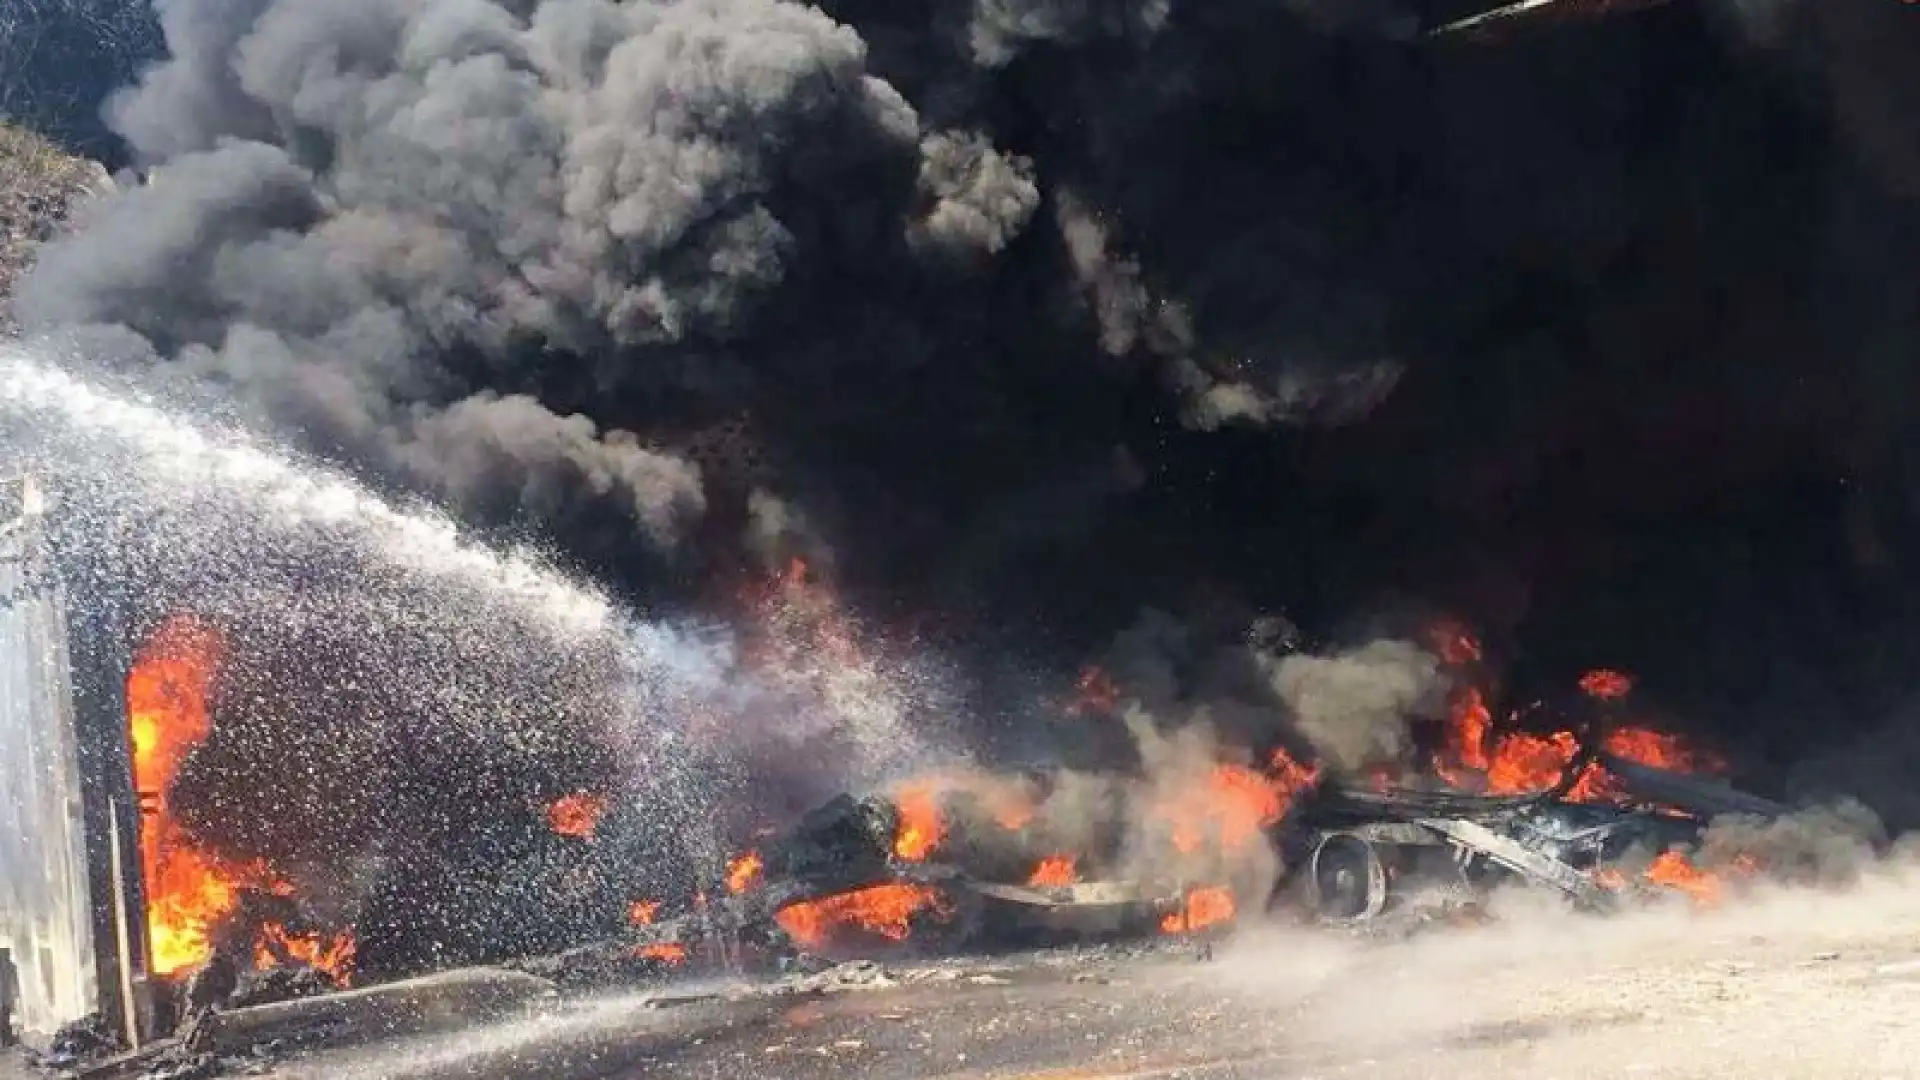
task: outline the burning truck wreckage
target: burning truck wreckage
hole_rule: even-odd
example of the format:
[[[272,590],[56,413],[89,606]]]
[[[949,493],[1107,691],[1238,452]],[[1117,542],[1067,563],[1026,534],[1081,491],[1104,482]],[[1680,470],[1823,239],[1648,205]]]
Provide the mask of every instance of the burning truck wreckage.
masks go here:
[[[65,1076],[216,1076],[298,1048],[351,1044],[620,989],[710,995],[699,976],[731,976],[773,993],[820,992],[873,976],[875,962],[936,963],[1065,947],[1119,948],[1125,942],[1210,958],[1215,942],[1252,921],[1280,919],[1386,939],[1487,918],[1486,899],[1503,886],[1536,889],[1592,914],[1664,898],[1711,907],[1748,880],[1800,871],[1712,838],[1728,822],[1749,836],[1788,816],[1789,808],[1723,784],[1715,758],[1630,721],[1633,679],[1602,669],[1580,678],[1573,723],[1543,730],[1541,708],[1494,722],[1477,641],[1456,626],[1435,633],[1425,651],[1444,678],[1444,704],[1418,726],[1426,738],[1392,765],[1344,769],[1301,745],[1228,749],[1201,723],[1162,732],[1103,668],[1086,668],[1071,699],[1055,705],[1065,722],[1123,730],[1142,758],[1129,770],[938,768],[873,791],[844,792],[784,826],[758,829],[756,845],[713,856],[680,896],[622,896],[613,928],[548,951],[373,975],[357,970],[356,926],[307,903],[300,888],[266,864],[237,864],[200,847],[170,801],[181,768],[213,729],[221,635],[206,623],[177,616],[146,641],[127,678],[128,742],[140,805],[139,850],[151,975],[141,1009],[151,1036],[132,1049],[98,1016],[62,1030],[38,1063]],[[552,845],[589,859],[620,797],[583,789],[556,796],[535,812]],[[796,572],[781,588],[814,589]],[[844,628],[813,629],[844,645]]]
[[[374,812],[342,798],[336,815],[260,823],[276,811],[271,793],[224,809],[202,789],[210,772],[255,791],[288,779],[261,760],[306,734],[302,702],[273,700],[271,679],[229,695],[223,668],[240,630],[186,602],[157,616],[106,677],[119,715],[27,735],[94,743],[69,791],[45,791],[47,847],[83,802],[87,835],[67,862],[88,864],[82,947],[67,948],[86,985],[29,1020],[92,1014],[59,1027],[17,1025],[15,1005],[53,979],[42,956],[0,948],[0,1045],[21,1026],[38,1036],[29,1059],[51,1075],[181,1080],[248,1071],[301,1048],[368,1042],[530,1011],[553,1012],[607,991],[639,991],[661,1005],[723,993],[816,994],[869,980],[877,963],[928,964],[1057,948],[1148,949],[1205,958],[1234,931],[1277,920],[1384,941],[1497,918],[1496,895],[1526,889],[1593,916],[1664,902],[1713,908],[1760,881],[1822,878],[1818,858],[1777,842],[1806,810],[1739,790],[1729,762],[1663,727],[1628,671],[1575,669],[1547,706],[1496,680],[1499,668],[1470,630],[1442,619],[1374,643],[1421,657],[1437,695],[1385,694],[1397,738],[1356,752],[1281,709],[1256,734],[1212,723],[1205,704],[1173,709],[1112,664],[1089,665],[1047,712],[1071,737],[1125,750],[1039,765],[1016,754],[918,765],[779,814],[721,803],[667,811],[649,801],[648,778],[553,776],[492,790],[501,772],[463,778],[459,753],[420,754],[415,802]],[[772,578],[788,652],[853,671],[870,645],[801,563]],[[1544,23],[1663,6],[1659,0],[1522,0],[1445,23],[1430,36],[1488,37]],[[405,837],[427,809],[446,813],[431,841],[461,849],[413,881],[404,865],[373,886],[351,877],[361,847]],[[322,850],[313,866],[274,861],[226,831],[326,833],[351,817],[359,831],[292,848]],[[251,758],[228,742],[218,768],[195,771],[233,717],[265,710],[278,725]],[[324,668],[363,644],[340,630],[286,647],[279,666]],[[469,942],[430,917],[434,890],[513,893],[516,904],[465,901]],[[502,649],[464,659],[497,698],[533,667]],[[1345,661],[1304,653],[1261,630],[1258,664]],[[0,558],[0,614],[31,590],[10,584],[18,559]],[[429,682],[460,665],[415,657],[396,668]],[[345,752],[303,763],[312,772],[376,767]],[[413,616],[367,632],[418,636],[431,619]],[[301,559],[246,555],[237,575],[294,564]],[[307,675],[374,702],[381,697],[325,672]],[[365,505],[358,492],[321,490],[330,508]],[[406,680],[371,661],[357,668],[369,682]],[[528,691],[535,713],[565,696]],[[835,747],[786,746],[784,753],[831,755]],[[461,846],[462,832],[507,834]],[[302,567],[299,588],[327,575]],[[145,522],[116,538],[138,544]],[[271,471],[252,458],[236,474]]]

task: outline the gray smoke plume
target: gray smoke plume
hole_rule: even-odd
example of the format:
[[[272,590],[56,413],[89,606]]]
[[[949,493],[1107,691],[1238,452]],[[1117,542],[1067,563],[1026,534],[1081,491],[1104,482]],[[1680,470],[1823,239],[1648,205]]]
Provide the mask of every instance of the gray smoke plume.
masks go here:
[[[919,179],[921,194],[933,204],[919,223],[914,237],[967,252],[1000,253],[1024,228],[1038,205],[1040,196],[1030,159],[998,153],[984,136],[977,134],[936,133],[927,137],[921,146],[924,157]]]
[[[1096,37],[1149,38],[1164,26],[1173,8],[1172,0],[973,0],[970,41],[976,62],[990,67],[1005,64],[1026,48],[1037,43],[1075,43]]]
[[[823,534],[846,530],[834,511],[900,485],[885,472],[988,448],[1068,470],[1084,447],[1046,434],[1036,416],[1127,387],[1144,371],[1191,429],[1348,422],[1365,416],[1397,387],[1403,360],[1374,331],[1381,284],[1319,273],[1316,206],[1274,214],[1260,167],[1224,175],[1226,199],[1193,201],[1177,178],[1126,164],[1156,130],[1196,131],[1184,117],[1231,88],[1193,81],[1214,41],[1258,33],[1311,34],[1293,3],[1182,23],[1168,0],[959,0],[934,12],[878,15],[776,0],[349,0],[155,0],[168,56],[107,104],[106,116],[152,181],[98,207],[81,236],[51,248],[15,300],[28,331],[99,339],[102,328],[138,341],[139,364],[222,388],[263,421],[387,484],[422,489],[482,521],[594,538],[594,557],[627,570],[632,549],[606,541],[605,516],[623,517],[647,548],[672,553],[691,535],[764,538],[764,528],[735,528],[747,492],[777,490]],[[768,451],[748,477],[718,475],[685,440],[724,417],[749,416]],[[1034,129],[1008,122],[995,85],[1040,54],[1070,64],[1070,74],[1035,85]],[[969,486],[905,524],[938,535],[945,515],[991,516],[998,485],[966,475]],[[1220,261],[1267,266],[1308,324],[1271,335],[1272,297]],[[1191,206],[1202,229],[1162,231],[1155,207]],[[979,557],[953,557],[955,575],[978,574]]]
[[[1291,708],[1299,730],[1328,760],[1348,770],[1400,760],[1411,747],[1410,720],[1440,716],[1446,684],[1434,655],[1404,641],[1377,641],[1349,651],[1327,656],[1291,655],[1269,663],[1273,686]]]
[[[1846,799],[1828,805],[1809,807],[1772,820],[1733,815],[1713,819],[1704,835],[1698,857],[1707,866],[1739,865],[1751,861],[1775,879],[1817,885],[1851,885],[1862,871],[1875,864],[1888,839],[1879,817],[1858,801]]]
[[[847,188],[897,186],[908,199],[916,172],[926,212],[893,228],[947,251],[999,252],[1022,228],[1039,200],[1029,161],[999,154],[980,135],[922,134],[913,108],[868,70],[860,36],[813,8],[771,0],[708,0],[677,4],[558,0],[528,6],[460,0],[424,3],[162,0],[171,58],[112,104],[112,118],[155,179],[102,208],[82,237],[50,251],[18,300],[29,329],[124,325],[198,375],[223,382],[270,419],[452,497],[478,516],[554,518],[569,500],[588,497],[620,506],[654,545],[668,549],[705,510],[700,473],[668,449],[504,386],[550,387],[595,353],[633,368],[578,372],[607,385],[706,378],[686,349],[734,340],[820,233],[884,227],[885,205],[840,196]]]
[[[1205,729],[1207,742],[1256,749],[1280,745],[1312,750],[1328,763],[1348,771],[1401,761],[1412,748],[1413,723],[1443,717],[1449,681],[1435,655],[1405,640],[1381,639],[1357,647],[1318,652],[1296,651],[1295,630],[1276,616],[1254,619],[1250,628],[1226,612],[1184,620],[1157,609],[1146,609],[1102,656],[1099,664],[1112,677],[1124,701],[1138,708],[1137,724],[1150,721],[1166,731],[1192,725]],[[1149,742],[1136,730],[1131,741],[1138,746]]]
[[[757,488],[749,493],[747,501],[747,547],[766,570],[779,572],[788,559],[801,558],[816,570],[831,570],[833,553],[799,508],[771,492]]]
[[[1361,418],[1387,398],[1401,377],[1401,365],[1387,361],[1314,363],[1308,354],[1289,353],[1274,362],[1254,364],[1209,354],[1205,363],[1188,303],[1150,288],[1140,262],[1118,251],[1108,223],[1071,193],[1060,193],[1054,203],[1074,282],[1098,323],[1101,348],[1117,358],[1138,352],[1158,360],[1162,380],[1182,403],[1181,419],[1190,427],[1208,432],[1226,427],[1311,422],[1341,425]]]

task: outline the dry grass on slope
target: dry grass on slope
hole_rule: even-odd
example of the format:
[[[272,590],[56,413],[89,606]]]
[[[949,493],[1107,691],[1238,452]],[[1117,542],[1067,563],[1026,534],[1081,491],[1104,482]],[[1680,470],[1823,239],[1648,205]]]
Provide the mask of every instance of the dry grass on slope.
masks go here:
[[[34,248],[62,228],[72,208],[84,198],[110,184],[103,168],[93,161],[68,154],[35,133],[0,121],[0,334],[14,329],[7,302],[15,283],[32,262]]]

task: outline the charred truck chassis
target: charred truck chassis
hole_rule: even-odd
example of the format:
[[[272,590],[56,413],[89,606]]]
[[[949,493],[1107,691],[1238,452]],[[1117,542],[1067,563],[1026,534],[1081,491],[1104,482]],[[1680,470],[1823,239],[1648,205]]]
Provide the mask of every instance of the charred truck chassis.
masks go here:
[[[1492,884],[1516,879],[1556,891],[1584,910],[1606,910],[1617,895],[1596,882],[1595,870],[1670,849],[1696,847],[1709,820],[1725,813],[1772,819],[1786,812],[1783,806],[1707,781],[1602,755],[1593,756],[1624,789],[1628,806],[1568,802],[1564,789],[1522,796],[1478,796],[1449,792],[1368,789],[1325,784],[1291,813],[1279,841],[1287,872],[1274,902],[1297,901],[1324,920],[1355,921],[1377,917],[1415,894],[1479,895]]]
[[[1268,906],[1295,905],[1328,922],[1361,923],[1420,899],[1473,901],[1497,884],[1516,881],[1558,893],[1579,909],[1608,910],[1623,894],[1596,881],[1602,869],[1624,870],[1665,851],[1697,847],[1707,822],[1726,813],[1773,819],[1786,809],[1713,782],[1595,754],[1581,758],[1568,773],[1576,777],[1598,762],[1622,796],[1618,806],[1570,801],[1562,788],[1523,796],[1481,796],[1453,791],[1375,790],[1327,779],[1297,800],[1274,835],[1284,871]],[[612,939],[511,965],[562,986],[610,985],[665,972],[693,955],[728,965],[787,967],[810,951],[786,932],[778,915],[788,907],[880,885],[908,885],[936,891],[943,901],[898,939],[909,952],[949,953],[959,950],[1039,945],[1063,940],[1147,936],[1181,913],[1188,891],[1178,882],[1110,881],[1042,887],[1001,881],[991,867],[902,861],[892,857],[899,812],[887,797],[842,795],[813,811],[766,848],[763,883],[732,896],[716,885],[705,905]]]

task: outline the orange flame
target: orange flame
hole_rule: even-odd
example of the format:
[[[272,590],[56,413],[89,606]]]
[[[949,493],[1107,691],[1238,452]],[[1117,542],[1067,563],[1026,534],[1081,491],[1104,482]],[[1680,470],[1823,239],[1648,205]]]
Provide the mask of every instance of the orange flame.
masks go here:
[[[632,903],[629,908],[628,920],[631,925],[638,927],[649,926],[654,922],[661,905],[658,901],[640,900]]]
[[[750,851],[732,860],[729,865],[727,877],[727,887],[730,893],[737,895],[746,891],[760,881],[764,870],[764,861],[757,852]]]
[[[170,810],[170,788],[186,755],[211,734],[211,692],[223,643],[217,631],[191,618],[179,617],[162,626],[137,655],[125,687],[135,786],[142,800],[140,842],[152,971],[167,975],[205,962],[212,954],[211,930],[238,905],[237,887],[203,856]]]
[[[1700,869],[1677,850],[1667,850],[1656,858],[1642,874],[1650,882],[1684,893],[1698,905],[1709,906],[1717,904],[1723,896],[1723,883],[1714,875]]]
[[[1276,749],[1269,758],[1270,780],[1281,800],[1281,816],[1285,815],[1297,798],[1320,779],[1321,767],[1317,764],[1307,764],[1297,761],[1284,749]]]
[[[1192,933],[1214,925],[1229,922],[1236,917],[1236,905],[1232,892],[1228,888],[1216,886],[1192,889],[1187,894],[1181,909],[1164,917],[1160,925],[1161,930],[1168,934]]]
[[[1018,784],[987,775],[959,772],[950,774],[933,774],[908,780],[895,788],[893,798],[899,817],[893,849],[894,855],[902,860],[920,862],[927,860],[944,840],[948,830],[945,803],[948,796],[962,793],[975,797],[1000,828],[1010,831],[1026,828],[1037,812],[1026,790]]]
[[[1500,738],[1489,757],[1486,788],[1492,794],[1516,794],[1550,788],[1561,780],[1580,749],[1572,732],[1561,731],[1545,736],[1524,732],[1512,732]]]
[[[895,855],[908,861],[924,861],[944,837],[945,823],[939,803],[939,793],[929,786],[913,785],[901,790],[896,800],[900,818],[894,846]]]
[[[663,942],[640,945],[635,948],[634,953],[639,958],[657,961],[668,965],[677,966],[685,963],[688,955],[687,946],[678,942]]]
[[[346,987],[350,982],[357,944],[350,934],[342,933],[327,937],[316,934],[301,935],[292,933],[279,924],[270,922],[263,925],[254,952],[255,970],[266,970],[280,965],[282,954],[326,974],[337,986]]]
[[[1089,666],[1080,673],[1075,685],[1075,695],[1065,707],[1065,713],[1075,716],[1095,714],[1109,714],[1117,710],[1120,694],[1119,688],[1109,674],[1099,666]]]
[[[1623,727],[1610,733],[1604,743],[1605,749],[1616,757],[1642,764],[1678,771],[1720,772],[1725,764],[1712,756],[1689,747],[1677,736],[1637,727]]]
[[[1240,851],[1261,834],[1260,830],[1278,821],[1286,808],[1280,792],[1267,776],[1242,766],[1224,764],[1214,767],[1203,787],[1188,790],[1162,801],[1159,812],[1171,825],[1170,841],[1177,850],[1188,855],[1200,850],[1210,836],[1224,852]]]
[[[784,573],[773,577],[770,590],[752,589],[745,598],[748,606],[757,610],[768,634],[746,641],[744,658],[750,662],[803,671],[816,666],[811,661],[824,660],[829,667],[855,671],[867,666],[858,625],[843,610],[839,596],[802,558],[793,557]]]
[[[1451,712],[1452,723],[1450,733],[1449,747],[1460,765],[1466,768],[1486,772],[1490,767],[1486,743],[1492,726],[1491,714],[1479,689],[1470,686],[1462,688],[1455,696]]]
[[[1572,731],[1563,730],[1545,734],[1513,730],[1496,736],[1483,691],[1468,685],[1456,691],[1450,708],[1444,749],[1434,757],[1433,770],[1451,784],[1497,794],[1519,794],[1549,789],[1563,781],[1582,747]],[[1721,762],[1686,745],[1680,738],[1642,727],[1620,727],[1607,734],[1603,748],[1615,757],[1675,771],[1719,771]],[[1577,802],[1600,802],[1617,796],[1618,782],[1598,763],[1590,765],[1568,785],[1567,799]],[[1580,686],[1590,697],[1612,701],[1626,695],[1633,686],[1633,677],[1614,670],[1597,669],[1582,676]],[[1473,651],[1455,645],[1457,656]]]
[[[1016,832],[1026,827],[1032,820],[1035,815],[1034,807],[1022,797],[1011,796],[989,807],[997,825],[1006,830]]]
[[[872,886],[788,905],[776,912],[775,921],[803,947],[824,949],[843,931],[859,931],[895,942],[907,939],[913,919],[924,912],[943,918],[951,914],[951,905],[938,890],[922,885],[896,882]]]
[[[1645,882],[1685,894],[1699,907],[1715,907],[1723,898],[1727,881],[1724,876],[1697,866],[1678,849],[1670,849],[1663,852],[1642,871],[1641,877]],[[1617,867],[1600,867],[1590,873],[1594,882],[1604,888],[1615,891],[1624,890],[1629,883],[1626,877]],[[1759,872],[1763,868],[1759,859],[1747,854],[1739,854],[1724,868],[1735,875],[1745,877]]]
[[[578,792],[557,798],[547,809],[547,817],[550,829],[557,835],[580,839],[591,839],[606,808],[605,799],[590,793]]]
[[[894,796],[899,815],[899,821],[894,844],[894,854],[902,859],[916,862],[925,860],[944,837],[945,825],[940,800],[940,790],[932,781],[914,781],[902,786]]]
[[[1697,866],[1680,851],[1669,846],[1639,874],[1645,882],[1688,896],[1698,907],[1715,907],[1726,894],[1726,876]],[[1626,875],[1619,871],[1619,867],[1600,867],[1590,874],[1598,886],[1617,893],[1626,888]],[[1762,871],[1761,861],[1744,853],[1733,858],[1724,869],[1738,876],[1750,876]]]
[[[1034,887],[1061,887],[1075,884],[1079,879],[1076,861],[1069,855],[1054,855],[1041,859],[1028,879],[1028,885]]]
[[[1204,784],[1163,796],[1151,809],[1152,816],[1168,828],[1168,840],[1181,854],[1195,854],[1211,841],[1221,852],[1240,852],[1262,835],[1262,831],[1282,819],[1296,797],[1317,778],[1319,769],[1298,764],[1282,749],[1272,756],[1272,775],[1239,765],[1219,764],[1209,774]]]
[[[213,930],[236,911],[243,891],[254,890],[286,896],[294,892],[292,885],[274,875],[264,863],[232,867],[199,847],[171,811],[171,788],[186,757],[212,733],[212,697],[215,675],[225,646],[220,634],[210,626],[183,614],[162,625],[137,653],[124,684],[133,779],[142,804],[139,834],[151,971],[168,976],[207,962],[213,954]],[[351,979],[356,944],[351,934],[295,934],[276,922],[257,927],[253,950],[254,965],[263,970],[288,960],[312,966],[343,986]]]
[[[1612,700],[1624,697],[1630,692],[1634,684],[1632,677],[1617,671],[1605,669],[1597,669],[1585,673],[1579,681],[1579,686],[1584,693],[1598,700]]]

